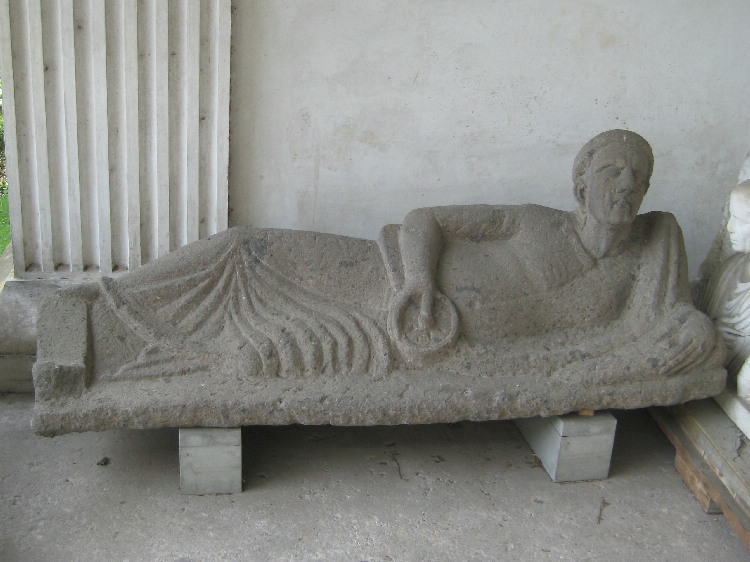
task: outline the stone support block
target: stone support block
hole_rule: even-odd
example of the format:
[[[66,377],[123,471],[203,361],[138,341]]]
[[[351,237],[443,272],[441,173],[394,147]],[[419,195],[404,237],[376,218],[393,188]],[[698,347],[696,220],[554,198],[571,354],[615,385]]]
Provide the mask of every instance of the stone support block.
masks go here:
[[[180,466],[180,488],[182,493],[198,495],[238,493],[242,491],[242,453],[240,428],[181,428],[179,434]]]
[[[583,416],[576,414],[569,414],[561,416],[527,418],[515,420],[516,425],[541,461],[553,481],[557,482],[578,481],[603,479],[608,477],[617,420],[608,412],[599,412],[592,416]]]
[[[42,302],[61,287],[65,282],[47,280],[37,281],[9,279],[5,282],[0,295],[0,392],[33,392],[31,367],[36,356],[37,336],[37,315]]]

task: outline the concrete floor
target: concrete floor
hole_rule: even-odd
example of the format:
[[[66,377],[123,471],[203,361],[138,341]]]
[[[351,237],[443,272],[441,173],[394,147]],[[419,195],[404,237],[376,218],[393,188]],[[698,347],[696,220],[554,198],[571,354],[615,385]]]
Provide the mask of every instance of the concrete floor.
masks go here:
[[[177,430],[113,431],[68,435],[51,439],[34,436],[29,427],[33,399],[27,395],[4,395],[0,397],[0,561],[135,560],[175,561],[250,560],[436,561],[447,560],[592,560],[729,561],[750,559],[750,555],[722,516],[705,515],[672,467],[674,450],[645,412],[616,412],[620,425],[609,480],[567,484],[553,484],[511,422],[464,423],[449,425],[360,428],[309,427],[251,427],[244,430],[245,492],[221,496],[182,496],[179,491]],[[105,456],[111,460],[106,466],[96,464]]]

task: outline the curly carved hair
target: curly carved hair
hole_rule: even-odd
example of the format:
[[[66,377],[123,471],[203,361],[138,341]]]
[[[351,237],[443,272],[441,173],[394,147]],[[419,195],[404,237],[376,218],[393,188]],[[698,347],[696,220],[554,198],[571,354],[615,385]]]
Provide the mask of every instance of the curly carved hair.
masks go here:
[[[647,141],[639,135],[627,130],[616,129],[601,133],[590,140],[582,147],[574,161],[572,177],[574,185],[574,194],[579,204],[583,205],[585,198],[586,186],[584,176],[596,152],[602,148],[614,143],[618,143],[628,148],[632,148],[646,156],[648,163],[648,169],[646,175],[646,189],[648,189],[648,184],[653,170],[654,160],[652,149]]]

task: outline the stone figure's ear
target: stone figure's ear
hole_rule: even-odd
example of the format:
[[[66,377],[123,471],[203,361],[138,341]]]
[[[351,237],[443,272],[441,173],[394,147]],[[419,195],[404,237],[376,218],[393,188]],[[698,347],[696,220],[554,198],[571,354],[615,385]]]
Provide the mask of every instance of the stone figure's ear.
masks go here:
[[[574,188],[574,195],[578,203],[582,206],[585,204],[586,186],[583,176],[579,176],[575,179]]]
[[[587,187],[585,177],[597,147],[593,146],[593,143],[603,136],[599,135],[584,145],[575,158],[572,173],[572,178],[574,185],[574,195],[579,205],[583,206],[585,202],[586,192]]]

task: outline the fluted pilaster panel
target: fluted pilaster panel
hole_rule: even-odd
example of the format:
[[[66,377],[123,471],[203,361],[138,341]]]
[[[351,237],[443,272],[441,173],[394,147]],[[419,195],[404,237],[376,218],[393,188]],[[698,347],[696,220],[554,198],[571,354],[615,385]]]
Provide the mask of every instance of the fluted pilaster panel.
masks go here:
[[[17,277],[61,277],[105,274],[137,267],[185,244],[227,228],[227,194],[229,78],[231,12],[230,0],[0,0],[0,70],[3,80],[6,145],[14,258]]]

